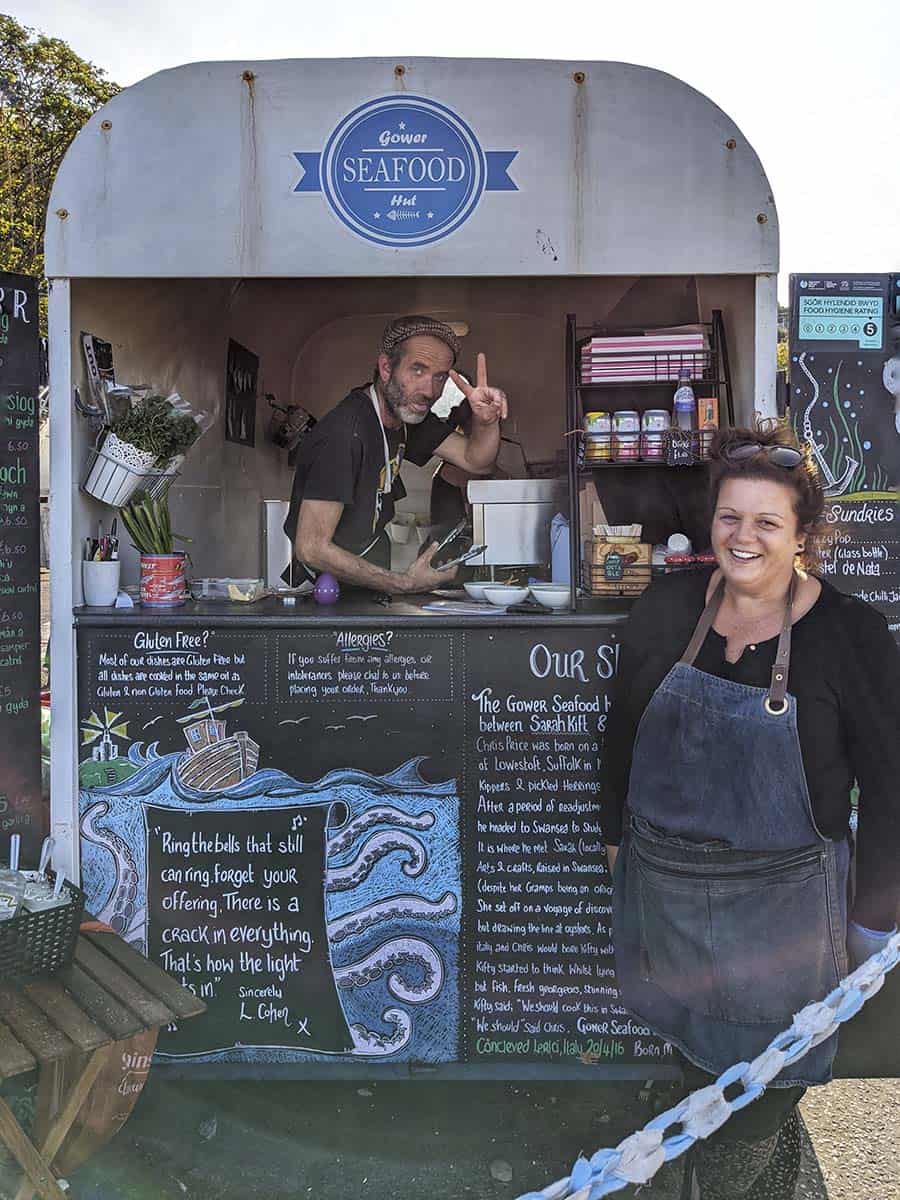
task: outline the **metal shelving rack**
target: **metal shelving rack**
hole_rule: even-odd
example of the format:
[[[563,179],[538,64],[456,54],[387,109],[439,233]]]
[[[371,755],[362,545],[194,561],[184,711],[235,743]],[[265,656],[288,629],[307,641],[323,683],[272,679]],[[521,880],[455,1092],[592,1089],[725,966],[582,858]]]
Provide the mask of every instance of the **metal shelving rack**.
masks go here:
[[[576,611],[578,590],[581,582],[581,537],[579,499],[579,481],[582,476],[615,467],[626,466],[633,469],[668,470],[686,469],[655,462],[631,461],[624,463],[608,462],[580,465],[579,460],[579,441],[584,413],[583,396],[609,392],[667,388],[673,395],[676,381],[672,379],[672,358],[680,359],[687,353],[695,359],[702,355],[702,373],[690,382],[715,391],[719,402],[720,425],[724,414],[728,425],[734,425],[734,400],[726,335],[722,311],[713,309],[711,321],[704,323],[709,349],[701,352],[646,353],[643,357],[659,363],[659,379],[635,381],[612,380],[582,383],[579,354],[581,344],[590,336],[626,336],[653,333],[654,327],[612,327],[593,324],[579,327],[575,314],[567,314],[565,343],[566,389],[567,470],[569,498],[570,611]],[[623,359],[633,355],[633,351],[622,355]]]

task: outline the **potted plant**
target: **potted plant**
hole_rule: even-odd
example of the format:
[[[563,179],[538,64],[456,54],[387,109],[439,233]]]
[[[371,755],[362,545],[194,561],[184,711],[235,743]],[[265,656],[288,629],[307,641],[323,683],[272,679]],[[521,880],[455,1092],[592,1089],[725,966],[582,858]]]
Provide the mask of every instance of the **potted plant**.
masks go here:
[[[153,607],[175,607],[184,603],[186,594],[185,579],[185,552],[174,550],[175,540],[186,543],[192,540],[172,531],[167,498],[153,499],[145,493],[139,493],[121,512],[123,522],[134,546],[140,555],[140,595],[142,605]]]
[[[156,394],[142,396],[129,389],[116,389],[119,406],[109,422],[84,486],[85,490],[96,498],[117,507],[127,503],[136,490],[144,486],[144,477],[151,472],[175,474],[186,452],[202,433],[202,426],[175,392],[169,398]]]

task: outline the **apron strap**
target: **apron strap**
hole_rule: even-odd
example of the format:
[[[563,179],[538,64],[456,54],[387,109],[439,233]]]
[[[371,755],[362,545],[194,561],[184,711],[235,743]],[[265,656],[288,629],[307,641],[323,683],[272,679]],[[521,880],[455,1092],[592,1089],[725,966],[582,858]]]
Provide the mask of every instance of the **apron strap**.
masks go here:
[[[724,579],[721,579],[709,600],[699,620],[689,643],[679,661],[685,665],[692,666],[712,626],[721,604],[724,593]]]
[[[792,610],[796,585],[796,572],[792,574],[782,627],[779,637],[774,665],[772,671],[768,695],[765,702],[766,711],[773,715],[779,715],[785,712],[788,706],[786,698],[790,660],[792,619]]]
[[[792,617],[792,611],[796,585],[796,574],[793,573],[768,691],[764,704],[767,712],[773,715],[780,715],[788,710],[786,698],[790,660]],[[692,666],[714,622],[724,595],[724,577],[718,583],[698,622],[690,641],[679,661],[683,664]]]

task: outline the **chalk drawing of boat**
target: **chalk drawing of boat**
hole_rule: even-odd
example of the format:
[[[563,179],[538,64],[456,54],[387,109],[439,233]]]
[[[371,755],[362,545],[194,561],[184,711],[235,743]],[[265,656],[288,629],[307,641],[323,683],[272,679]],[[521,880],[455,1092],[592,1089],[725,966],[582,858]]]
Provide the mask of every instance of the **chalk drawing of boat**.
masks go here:
[[[242,699],[215,706],[211,705],[208,696],[192,701],[190,714],[177,719],[183,730],[189,749],[177,760],[176,769],[182,783],[197,790],[206,791],[221,791],[233,786],[252,775],[256,771],[259,757],[259,746],[244,730],[227,735],[225,722],[216,718],[218,713],[243,705]]]

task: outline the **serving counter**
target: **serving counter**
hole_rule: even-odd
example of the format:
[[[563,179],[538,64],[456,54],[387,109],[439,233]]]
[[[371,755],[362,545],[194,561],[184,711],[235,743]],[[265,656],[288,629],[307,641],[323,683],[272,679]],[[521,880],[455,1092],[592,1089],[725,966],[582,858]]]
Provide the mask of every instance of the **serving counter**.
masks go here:
[[[602,743],[624,612],[620,601],[575,614],[436,616],[416,601],[343,600],[330,609],[305,602],[290,610],[274,598],[252,605],[197,603],[172,612],[77,610],[82,878],[92,910],[195,992],[208,1006],[205,1016],[159,1035],[160,1061],[211,1073],[369,1074],[376,1063],[398,1074],[418,1069],[473,1076],[526,1077],[608,1073],[641,1078],[670,1072],[668,1050],[618,1008],[611,940],[611,888],[597,815]]]

